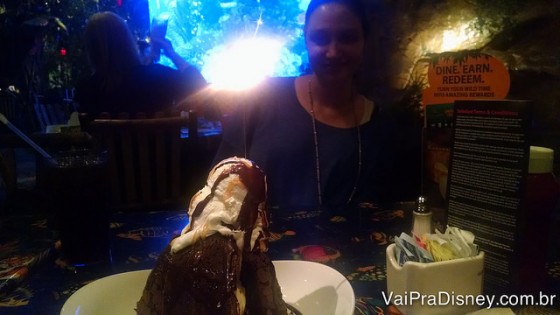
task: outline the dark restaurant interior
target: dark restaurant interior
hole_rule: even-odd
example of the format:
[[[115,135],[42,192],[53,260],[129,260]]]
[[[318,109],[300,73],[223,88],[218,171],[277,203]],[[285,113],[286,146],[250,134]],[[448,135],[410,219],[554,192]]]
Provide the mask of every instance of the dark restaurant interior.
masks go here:
[[[0,314],[77,314],[94,304],[119,304],[113,308],[92,308],[89,314],[134,314],[148,273],[141,273],[140,288],[118,287],[123,300],[108,296],[92,301],[100,291],[88,291],[96,281],[120,281],[115,276],[152,270],[169,242],[195,224],[188,203],[205,185],[226,128],[225,120],[262,80],[269,77],[297,77],[312,73],[302,29],[309,0],[162,0],[6,0],[0,3],[0,188]],[[361,203],[351,212],[301,209],[281,218],[269,207],[271,233],[267,251],[278,270],[278,261],[309,261],[329,266],[350,284],[351,299],[337,286],[331,291],[318,289],[298,299],[285,292],[291,286],[279,278],[286,303],[306,314],[560,314],[560,185],[557,181],[560,172],[560,0],[414,0],[362,0],[370,26],[358,79],[358,89],[381,109],[391,113],[399,127],[393,138],[399,154],[393,180],[402,182],[398,201],[390,204]],[[183,100],[172,112],[108,114],[87,121],[74,97],[80,81],[91,74],[84,35],[90,16],[103,11],[113,12],[126,21],[140,49],[155,49],[154,29],[161,24],[176,53],[205,77],[209,87]],[[518,144],[512,144],[520,155],[510,154],[520,175],[514,180],[512,213],[484,211],[479,199],[461,207],[460,175],[479,180],[475,171],[465,172],[461,148],[459,108],[477,108],[497,102],[495,114],[511,110],[522,116]],[[429,230],[440,237],[447,227],[456,224],[480,244],[474,256],[457,258],[439,269],[443,261],[394,263],[392,244],[403,242],[401,233],[411,233],[420,215],[429,214]],[[439,94],[427,97],[439,69],[452,72],[468,63],[483,64],[480,73],[493,81],[445,82],[450,86],[505,87],[502,92],[465,97]],[[536,198],[552,197],[550,203],[532,202],[523,193],[532,183],[530,161],[533,147],[552,149],[546,175],[552,177],[551,189],[537,188]],[[422,302],[395,299],[399,290],[441,297],[441,292],[487,298],[481,303],[467,307],[456,301],[427,306]],[[480,167],[485,186],[495,177],[506,183],[503,160],[498,159],[493,171]],[[177,64],[161,51],[154,63],[177,69]],[[446,113],[436,124],[430,125],[430,107]],[[493,254],[494,236],[512,250]],[[71,248],[82,256],[74,264],[65,251]],[[89,241],[80,236],[63,242],[64,233],[89,236]],[[516,101],[531,103],[529,115]],[[492,297],[509,297],[509,302],[496,303]],[[512,139],[502,134],[495,147]],[[307,297],[317,298],[316,305],[309,308]],[[60,168],[60,162],[80,167]],[[290,270],[304,278],[305,270]],[[493,149],[476,153],[486,157]],[[522,300],[527,294],[536,300]],[[347,298],[351,311],[345,310]]]

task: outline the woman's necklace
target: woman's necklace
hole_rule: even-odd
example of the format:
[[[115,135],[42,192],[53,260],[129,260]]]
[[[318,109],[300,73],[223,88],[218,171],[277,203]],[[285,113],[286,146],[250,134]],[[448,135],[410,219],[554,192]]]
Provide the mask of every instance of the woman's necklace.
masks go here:
[[[318,134],[316,126],[316,118],[314,108],[314,100],[311,85],[311,79],[308,82],[308,88],[310,107],[310,111],[312,122],[315,155],[316,173],[318,200],[319,206],[322,206],[322,200],[323,202],[321,184],[320,161],[318,138]],[[362,144],[360,128],[356,112],[356,107],[354,103],[354,94],[353,91],[351,97],[354,121],[356,128],[357,133],[358,151],[358,163],[356,179],[352,190],[347,201],[347,205],[351,202],[355,194],[360,177],[362,165]]]

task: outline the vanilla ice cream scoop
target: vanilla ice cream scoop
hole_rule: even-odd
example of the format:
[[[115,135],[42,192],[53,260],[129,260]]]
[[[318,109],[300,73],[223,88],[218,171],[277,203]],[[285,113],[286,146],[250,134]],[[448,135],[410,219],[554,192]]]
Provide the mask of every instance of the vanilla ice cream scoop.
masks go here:
[[[215,233],[233,237],[239,249],[246,251],[253,251],[259,244],[259,250],[266,251],[267,228],[268,224],[266,214],[266,176],[255,163],[245,158],[232,157],[219,162],[210,172],[205,186],[192,197],[189,207],[189,223],[182,231],[181,235],[171,242],[172,252],[176,252],[195,243],[199,239],[207,237]]]

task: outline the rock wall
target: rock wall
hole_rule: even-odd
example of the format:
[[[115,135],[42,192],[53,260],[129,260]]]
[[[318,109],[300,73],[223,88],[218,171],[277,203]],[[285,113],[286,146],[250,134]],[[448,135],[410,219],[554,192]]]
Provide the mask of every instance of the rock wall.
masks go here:
[[[522,2],[515,0],[505,0],[494,2],[488,2],[472,0],[367,0],[373,31],[367,47],[368,59],[364,67],[364,80],[361,87],[376,99],[381,101],[381,106],[398,106],[412,110],[420,105],[409,103],[419,102],[420,98],[410,95],[419,91],[418,86],[425,83],[427,64],[429,56],[445,52],[442,48],[442,33],[462,23],[470,23],[471,27],[478,26],[477,32],[469,32],[472,37],[463,43],[463,50],[478,50],[502,60],[510,72],[511,87],[508,99],[532,99],[535,104],[535,114],[532,144],[550,147],[556,150],[555,160],[560,162],[560,0],[537,0]],[[498,3],[508,9],[508,1],[516,10],[508,12],[492,6]]]

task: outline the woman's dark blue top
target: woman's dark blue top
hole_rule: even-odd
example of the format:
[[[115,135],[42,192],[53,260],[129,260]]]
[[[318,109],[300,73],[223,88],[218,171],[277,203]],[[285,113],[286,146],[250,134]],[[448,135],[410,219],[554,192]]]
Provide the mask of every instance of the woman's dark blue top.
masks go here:
[[[300,104],[296,95],[294,77],[287,78],[272,78],[258,88],[258,97],[247,96],[246,102],[240,105],[224,126],[223,140],[216,156],[215,162],[231,156],[245,156],[258,164],[267,175],[269,207],[277,207],[292,211],[318,207],[318,195],[315,150],[311,115]],[[368,122],[359,126],[362,146],[362,167],[358,178],[358,128],[336,128],[316,121],[320,165],[322,200],[323,206],[329,208],[346,206],[357,179],[357,191],[351,203],[383,201],[394,187],[390,180],[394,150],[392,137],[394,125],[392,119],[376,106]]]

